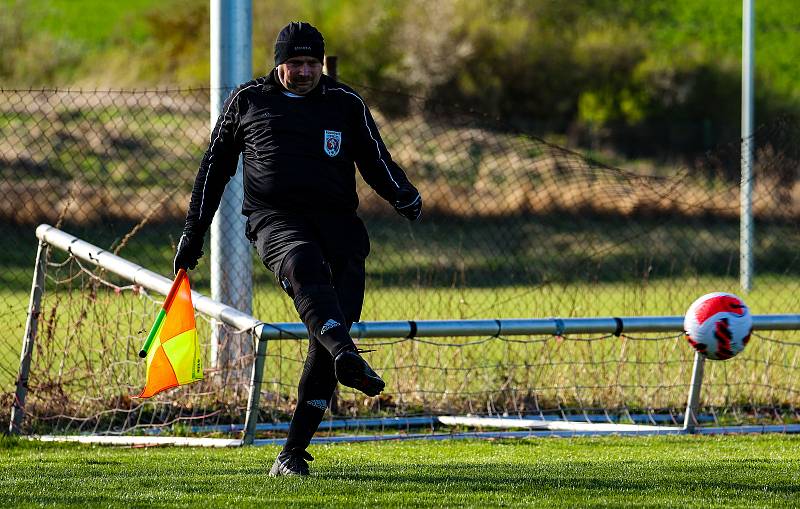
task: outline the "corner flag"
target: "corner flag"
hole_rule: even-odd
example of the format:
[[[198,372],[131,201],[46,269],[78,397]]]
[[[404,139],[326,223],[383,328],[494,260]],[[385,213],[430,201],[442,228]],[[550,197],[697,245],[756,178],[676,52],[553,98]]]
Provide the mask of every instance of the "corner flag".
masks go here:
[[[138,398],[149,398],[165,390],[181,385],[192,383],[203,379],[202,364],[197,334],[188,276],[184,269],[180,269],[166,298],[139,356],[147,358],[147,373],[145,386]]]

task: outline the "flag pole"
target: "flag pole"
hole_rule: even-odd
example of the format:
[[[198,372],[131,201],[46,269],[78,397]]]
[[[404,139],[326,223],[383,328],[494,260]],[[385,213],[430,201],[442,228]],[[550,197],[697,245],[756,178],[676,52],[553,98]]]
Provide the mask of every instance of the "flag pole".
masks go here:
[[[187,277],[186,269],[180,268],[160,310],[155,323],[151,329],[143,346],[139,353],[139,357],[146,358],[150,348],[159,329],[166,315],[166,312],[175,296],[183,278]]]

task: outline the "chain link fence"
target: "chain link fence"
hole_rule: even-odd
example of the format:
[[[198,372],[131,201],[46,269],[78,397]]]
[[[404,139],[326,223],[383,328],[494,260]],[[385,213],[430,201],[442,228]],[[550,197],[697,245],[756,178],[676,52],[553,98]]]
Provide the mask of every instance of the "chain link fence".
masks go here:
[[[384,91],[363,89],[390,152],[420,190],[426,203],[420,223],[408,224],[364,184],[360,184],[361,212],[371,236],[366,300],[362,320],[657,315],[681,315],[697,296],[713,291],[739,291],[739,185],[740,145],[737,139],[691,162],[673,164],[623,160],[603,151],[576,152],[522,132],[505,129],[500,121],[447,104],[436,104]],[[34,227],[45,221],[152,270],[168,276],[197,168],[209,138],[209,89],[132,91],[0,90],[0,306],[0,394],[9,399],[17,372],[37,242]],[[754,290],[744,298],[756,314],[797,312],[800,281],[798,168],[797,125],[791,118],[760,128],[751,141],[756,155],[753,206],[755,214]],[[255,270],[254,315],[263,321],[297,321],[294,307],[253,253]],[[192,276],[192,288],[206,293],[209,287],[209,250]]]

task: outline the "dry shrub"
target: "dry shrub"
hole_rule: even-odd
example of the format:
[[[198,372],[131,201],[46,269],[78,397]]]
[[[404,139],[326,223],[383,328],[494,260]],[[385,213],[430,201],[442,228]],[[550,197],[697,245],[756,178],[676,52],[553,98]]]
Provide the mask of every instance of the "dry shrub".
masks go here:
[[[426,216],[441,214],[459,217],[496,217],[560,213],[616,216],[739,217],[739,183],[724,176],[731,174],[731,154],[724,152],[693,164],[691,169],[658,168],[665,177],[655,175],[656,168],[643,168],[636,173],[597,163],[582,155],[528,136],[496,132],[474,127],[451,127],[413,115],[387,123],[385,134],[395,159],[407,172],[424,197]],[[29,224],[55,220],[62,215],[73,222],[93,222],[105,219],[139,220],[152,211],[166,193],[171,196],[151,218],[158,221],[183,219],[189,198],[188,189],[99,182],[87,175],[85,180],[58,176],[35,179],[10,178],[0,181],[0,220],[17,224]],[[758,218],[791,220],[800,217],[799,189],[796,184],[797,163],[772,146],[765,146],[756,155],[753,209]],[[8,165],[28,171],[32,168],[45,170],[48,162],[35,160],[24,143],[13,144],[0,140],[0,147]],[[360,212],[365,215],[392,214],[391,208],[359,179]],[[86,136],[81,141],[90,153],[107,149],[101,145],[122,136],[120,124],[110,123],[103,128],[108,137]],[[111,166],[112,172],[124,174],[135,170],[137,162],[133,159],[120,158]],[[381,124],[386,120],[376,111],[376,117]],[[45,133],[30,132],[41,137]],[[52,118],[54,124],[63,120]]]
[[[0,203],[0,221],[17,224],[55,223],[60,216],[67,218],[72,222],[87,223],[111,219],[137,221],[146,216],[162,199],[165,193],[169,193],[173,199],[167,199],[151,217],[153,221],[162,221],[184,219],[189,198],[188,194],[158,187],[144,187],[131,189],[110,188],[98,185],[91,185],[78,181],[64,183],[45,179],[28,181],[0,181],[0,194],[4,198]]]
[[[526,214],[548,214],[556,212],[620,216],[739,217],[739,182],[728,177],[738,163],[738,145],[726,148],[717,158],[712,154],[688,167],[660,168],[641,164],[635,173],[595,162],[583,155],[528,136],[493,132],[473,127],[457,128],[427,123],[425,131],[420,131],[421,119],[413,117],[391,122],[395,160],[409,173],[425,199],[426,212],[469,217],[495,217]],[[798,164],[783,153],[768,145],[756,153],[755,179],[753,191],[753,212],[760,219],[793,219],[800,216],[795,182]],[[363,193],[362,212],[377,213],[386,209],[371,193]]]

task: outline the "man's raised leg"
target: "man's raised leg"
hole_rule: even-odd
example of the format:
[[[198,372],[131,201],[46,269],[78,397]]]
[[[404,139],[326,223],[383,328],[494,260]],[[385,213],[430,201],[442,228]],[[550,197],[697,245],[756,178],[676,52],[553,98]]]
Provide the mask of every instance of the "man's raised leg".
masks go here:
[[[344,385],[361,391],[370,396],[378,395],[385,387],[385,383],[359,354],[349,334],[348,321],[340,307],[337,293],[332,284],[332,275],[319,247],[312,243],[306,243],[293,248],[285,257],[281,264],[279,279],[285,291],[293,298],[296,309],[301,319],[309,331],[309,335],[315,337],[334,359],[334,371],[337,380]]]

